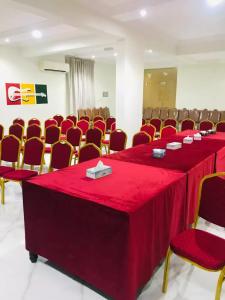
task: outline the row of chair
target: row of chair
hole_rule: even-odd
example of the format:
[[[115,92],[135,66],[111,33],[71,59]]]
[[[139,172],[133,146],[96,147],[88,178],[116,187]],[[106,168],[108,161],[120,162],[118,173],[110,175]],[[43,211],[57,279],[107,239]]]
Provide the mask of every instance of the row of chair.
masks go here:
[[[93,120],[95,116],[100,116],[104,118],[102,119],[106,119],[105,120],[110,117],[110,111],[108,107],[103,107],[105,108],[99,107],[101,108],[96,108],[78,109],[77,114],[78,112],[78,116],[79,120],[82,116],[88,116],[90,120]]]

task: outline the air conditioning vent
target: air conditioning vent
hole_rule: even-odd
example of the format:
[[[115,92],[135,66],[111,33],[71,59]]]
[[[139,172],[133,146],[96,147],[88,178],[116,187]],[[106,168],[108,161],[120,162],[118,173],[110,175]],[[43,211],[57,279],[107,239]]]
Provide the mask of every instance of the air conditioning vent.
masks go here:
[[[49,61],[41,61],[39,64],[41,72],[42,71],[49,71],[53,72],[68,73],[70,68],[69,69],[69,64],[57,62]]]

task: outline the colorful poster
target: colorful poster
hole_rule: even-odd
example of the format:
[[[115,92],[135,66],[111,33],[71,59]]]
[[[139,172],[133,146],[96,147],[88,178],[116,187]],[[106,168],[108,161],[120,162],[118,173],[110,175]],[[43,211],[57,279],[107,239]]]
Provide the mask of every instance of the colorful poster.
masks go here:
[[[27,105],[42,104],[46,104],[48,103],[47,90],[47,85],[40,84],[14,83],[6,83],[6,93],[7,105]]]

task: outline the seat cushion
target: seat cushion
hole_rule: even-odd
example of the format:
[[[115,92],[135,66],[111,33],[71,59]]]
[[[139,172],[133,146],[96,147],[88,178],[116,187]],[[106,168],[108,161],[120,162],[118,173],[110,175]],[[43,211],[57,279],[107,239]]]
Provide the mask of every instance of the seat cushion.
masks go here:
[[[107,145],[109,145],[109,140],[104,140],[103,139],[102,144]]]
[[[37,175],[38,175],[38,172],[30,170],[14,170],[14,171],[6,173],[3,177],[6,179],[12,180],[19,181],[25,180]]]
[[[45,153],[51,153],[51,147],[45,147]]]
[[[225,240],[208,232],[196,229],[189,229],[180,234],[173,239],[170,246],[174,253],[178,255],[188,259],[207,269],[214,270],[218,270],[225,266]]]
[[[1,176],[9,172],[14,171],[14,168],[13,167],[1,166],[0,167],[0,176]]]

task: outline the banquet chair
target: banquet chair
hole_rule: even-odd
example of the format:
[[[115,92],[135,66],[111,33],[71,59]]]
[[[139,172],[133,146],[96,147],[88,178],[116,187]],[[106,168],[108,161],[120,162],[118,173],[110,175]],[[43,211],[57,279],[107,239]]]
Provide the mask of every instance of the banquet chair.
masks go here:
[[[144,109],[143,114],[143,118],[146,120],[150,120],[152,117],[152,108],[148,107]]]
[[[92,111],[92,117],[94,121],[94,117],[99,115],[99,109],[95,108],[93,108]]]
[[[173,119],[177,120],[178,116],[178,110],[175,108],[171,108],[169,109],[168,110],[168,117],[169,119]],[[170,125],[172,124],[167,124]]]
[[[85,115],[85,110],[83,109],[78,109],[77,113],[78,117],[79,121],[80,119],[80,117]]]
[[[113,123],[117,120],[113,117],[110,117],[106,119],[106,132],[109,133],[110,133],[112,123]]]
[[[4,135],[4,129],[3,125],[0,124],[0,141],[3,139]]]
[[[78,156],[78,151],[80,148],[80,146],[82,138],[82,132],[80,128],[78,127],[72,127],[67,130],[66,139],[66,141],[70,143],[73,147],[74,153],[73,151],[75,160]]]
[[[181,109],[178,110],[178,115],[177,120],[178,122],[182,122],[184,120],[189,118],[189,111],[185,108]]]
[[[193,120],[195,123],[199,123],[200,119],[200,111],[197,109],[191,109],[193,110],[189,110],[189,118]]]
[[[27,127],[26,138],[27,140],[33,137],[36,137],[41,138],[41,127],[38,125],[35,124],[31,125]]]
[[[82,135],[85,135],[87,131],[89,128],[89,122],[88,122],[85,120],[79,120],[77,123],[77,128],[78,126],[81,130],[82,131]]]
[[[216,131],[219,132],[225,132],[225,121],[220,121],[222,122],[218,122],[216,125]]]
[[[40,126],[41,124],[40,120],[37,119],[37,118],[33,118],[28,121],[28,126],[35,125],[36,125]]]
[[[89,118],[89,120],[92,120],[92,111],[89,107],[87,110],[86,108],[86,116],[90,117]]]
[[[150,143],[152,139],[150,135],[149,135],[145,132],[139,132],[137,133],[133,136],[132,147],[134,147],[138,145],[144,144],[148,144]]]
[[[80,117],[79,120],[87,120],[85,121],[90,122],[90,120],[89,116],[84,115]]]
[[[108,107],[105,107],[103,108],[104,112],[104,118],[105,120],[110,117],[110,111]]]
[[[9,135],[13,135],[17,137],[21,142],[23,138],[24,127],[20,126],[22,125],[16,124],[14,124],[10,126],[9,129]]]
[[[168,125],[175,127],[176,129],[177,125],[177,121],[175,119],[169,118],[164,121],[164,126],[170,126]]]
[[[218,226],[225,227],[225,220],[224,216],[225,204],[225,192],[224,188],[225,184],[225,172],[221,173],[217,173],[205,176],[202,180],[199,187],[199,200],[194,226],[194,228],[188,229],[182,232],[172,239],[168,250],[165,265],[162,291],[166,293],[168,285],[168,277],[171,255],[174,253],[187,262],[204,270],[212,272],[220,272],[219,278],[217,284],[215,300],[219,300],[221,294],[222,284],[225,280],[225,239],[219,237],[206,231],[197,229],[198,218],[200,217]]]
[[[73,127],[74,125],[74,124],[71,120],[67,119],[66,119],[62,121],[61,124],[61,134],[66,135],[66,133],[68,129]]]
[[[116,130],[116,122],[115,122],[111,124],[110,132],[114,132],[112,131]]]
[[[200,123],[202,121],[209,120],[210,115],[210,111],[209,113],[208,109],[203,109],[205,110],[201,110],[200,113],[200,121],[199,119]]]
[[[104,121],[103,117],[99,115],[98,115],[94,117],[93,120],[94,124],[96,121],[102,120],[100,121]]]
[[[195,127],[195,122],[193,120],[189,119],[184,119],[181,123],[181,131],[188,130],[193,130]]]
[[[23,159],[22,162],[21,169],[19,169],[13,170],[2,175],[1,184],[1,194],[2,204],[6,203],[5,202],[5,183],[9,181],[20,182],[21,182],[35,176],[39,174],[41,174],[42,170],[44,155],[44,144],[43,142],[40,138],[34,137],[29,139],[25,142],[24,149]],[[24,169],[24,165],[28,165],[30,166],[30,170]],[[35,171],[34,170],[34,166],[38,166],[39,168],[39,172]]]
[[[18,124],[22,126],[23,128],[25,125],[25,121],[24,120],[20,118],[17,118],[13,120],[13,124]]]
[[[140,131],[146,132],[149,136],[150,135],[152,140],[154,140],[156,132],[156,130],[155,126],[154,126],[151,124],[147,125],[143,125],[140,129]]]
[[[101,130],[102,131],[103,139],[105,137],[106,127],[106,123],[104,121],[100,120],[96,121],[94,123],[94,128],[97,128]]]
[[[203,120],[205,121],[201,121],[199,127],[200,130],[202,131],[206,131],[212,129],[214,125],[212,121],[208,120]]]
[[[152,110],[152,114],[151,118],[153,119],[158,118],[160,118],[160,108],[153,108]]]
[[[163,121],[167,119],[168,117],[168,108],[161,108],[160,115],[160,119]]]
[[[54,125],[57,126],[58,124],[56,120],[52,118],[47,119],[44,123],[44,125],[45,129],[50,126]]]
[[[110,151],[121,151],[125,149],[126,147],[127,140],[127,136],[125,132],[124,131],[120,129],[116,129],[110,133],[109,143],[108,150],[108,154],[110,154]]]
[[[156,132],[160,132],[161,128],[162,122],[159,118],[154,118],[150,120],[150,124],[152,125],[156,128]]]
[[[53,171],[55,169],[60,169],[68,167],[71,165],[71,162],[74,150],[73,149],[72,145],[66,141],[58,141],[52,145],[51,155],[49,167],[49,172]]]
[[[87,130],[86,135],[86,144],[90,144],[90,143],[94,144],[99,148],[101,149],[103,133],[102,133],[101,129],[97,128],[91,128]]]
[[[216,124],[220,121],[220,117],[221,115],[220,111],[219,111],[216,109],[212,111],[210,115],[209,120],[215,124]]]
[[[92,142],[81,147],[79,151],[78,159],[78,163],[80,163],[93,159],[101,157],[101,150],[94,144]]]
[[[64,119],[64,117],[62,115],[58,114],[56,115],[55,116],[54,114],[53,119],[55,119],[58,125],[58,127],[60,127],[62,122]]]
[[[75,127],[77,123],[77,117],[74,115],[69,115],[65,118],[71,120],[73,123]]]
[[[177,131],[175,127],[169,125],[167,126],[166,126],[161,129],[160,136],[162,138],[166,138],[176,134]]]
[[[61,130],[58,126],[54,125],[50,126],[45,129],[45,135],[44,140],[45,144],[49,145],[53,145],[54,143],[58,142],[60,138]],[[45,146],[45,153],[51,153],[51,146]]]
[[[225,121],[225,111],[221,111],[220,114],[220,121]]]

